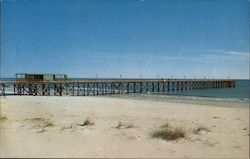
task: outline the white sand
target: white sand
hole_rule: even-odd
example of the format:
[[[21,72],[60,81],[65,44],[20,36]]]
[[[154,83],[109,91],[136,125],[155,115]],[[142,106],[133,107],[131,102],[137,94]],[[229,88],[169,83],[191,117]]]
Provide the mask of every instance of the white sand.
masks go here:
[[[137,100],[106,97],[49,97],[9,96],[6,98],[1,98],[1,147],[0,157],[132,157],[136,158],[141,157],[148,158],[161,157],[166,158],[170,157],[211,158],[216,157],[229,158],[249,158],[249,109],[219,107],[200,105]],[[167,141],[151,137],[150,133],[167,121],[174,126],[184,126],[186,133],[186,137],[175,141]],[[192,133],[191,131],[199,126],[203,126],[209,128],[209,132],[203,131],[199,134]],[[94,126],[78,126],[87,118],[94,122]],[[133,126],[130,128],[122,127],[118,130],[116,127],[120,121],[128,126]]]

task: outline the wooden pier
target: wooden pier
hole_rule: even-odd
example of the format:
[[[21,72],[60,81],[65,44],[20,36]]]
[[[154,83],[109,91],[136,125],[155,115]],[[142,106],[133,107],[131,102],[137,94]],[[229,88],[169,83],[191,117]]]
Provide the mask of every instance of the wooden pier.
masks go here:
[[[76,81],[78,80],[54,81],[6,81],[0,83],[1,93],[2,97],[6,95],[6,93],[14,95],[19,95],[48,96],[61,96],[65,95],[76,96],[94,96],[112,94],[119,94],[140,93],[140,94],[152,92],[163,93],[168,93],[178,91],[198,89],[224,88],[235,87],[235,80],[217,79],[103,79],[85,80]],[[12,88],[11,92],[7,92],[5,88]]]

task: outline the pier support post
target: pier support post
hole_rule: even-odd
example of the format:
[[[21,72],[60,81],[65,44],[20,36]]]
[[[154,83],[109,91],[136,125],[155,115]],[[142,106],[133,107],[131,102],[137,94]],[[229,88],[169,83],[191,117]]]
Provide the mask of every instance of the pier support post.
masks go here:
[[[16,84],[14,84],[14,95],[16,95]]]
[[[107,83],[104,83],[104,94],[107,94]]]
[[[45,93],[45,84],[43,82],[42,87],[42,94],[44,97]]]
[[[170,89],[170,82],[168,80],[167,85],[167,90],[169,93]]]
[[[2,90],[1,88],[2,94],[5,98],[6,95],[5,94],[5,84],[1,84]]]
[[[99,88],[99,83],[95,83],[94,85],[94,89],[95,95],[99,96],[98,95],[99,93],[99,89],[98,86]]]
[[[77,91],[76,95],[79,96],[82,94],[82,90],[81,85],[79,82],[76,82],[76,93]],[[65,87],[64,88],[65,90]]]
[[[161,83],[157,82],[157,88],[158,94],[160,91],[160,84]]]
[[[164,94],[165,90],[165,82],[162,82],[162,91]]]
[[[152,91],[153,93],[155,89],[154,82],[152,82]]]
[[[62,84],[60,82],[59,89],[59,95],[62,96]]]
[[[142,82],[140,82],[140,93],[142,93],[143,92],[142,87]]]
[[[134,81],[134,93],[136,93],[136,83]]]
[[[130,85],[129,87],[129,81],[127,84],[127,94],[129,94],[129,89]]]

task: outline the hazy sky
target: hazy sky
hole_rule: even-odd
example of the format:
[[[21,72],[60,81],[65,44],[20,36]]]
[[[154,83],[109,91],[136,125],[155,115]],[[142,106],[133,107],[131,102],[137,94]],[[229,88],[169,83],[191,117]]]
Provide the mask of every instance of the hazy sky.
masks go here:
[[[14,77],[15,72],[50,73],[66,73],[71,77],[95,77],[97,73],[99,77],[119,77],[121,73],[123,77],[154,77],[158,76],[163,77],[172,77],[200,78],[205,76],[209,78],[249,78],[249,0],[145,0],[23,0],[11,1],[5,0],[2,3],[2,36],[1,69],[2,77]]]

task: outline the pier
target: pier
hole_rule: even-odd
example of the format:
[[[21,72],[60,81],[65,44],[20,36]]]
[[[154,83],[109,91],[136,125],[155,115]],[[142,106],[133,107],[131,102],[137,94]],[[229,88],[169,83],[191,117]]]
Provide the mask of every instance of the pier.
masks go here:
[[[65,95],[74,96],[95,96],[111,94],[123,94],[138,93],[142,94],[147,93],[166,93],[178,91],[198,89],[226,88],[235,87],[235,80],[221,79],[93,79],[87,79],[85,80],[75,80],[53,81],[6,81],[0,83],[1,96],[5,96],[7,94],[18,95],[49,96],[61,96]],[[11,91],[6,91],[6,88],[12,88]]]

